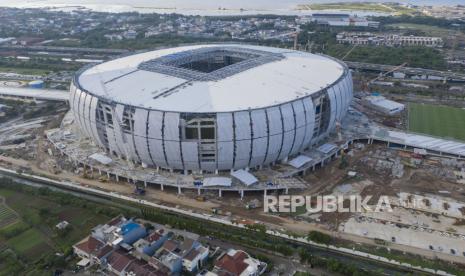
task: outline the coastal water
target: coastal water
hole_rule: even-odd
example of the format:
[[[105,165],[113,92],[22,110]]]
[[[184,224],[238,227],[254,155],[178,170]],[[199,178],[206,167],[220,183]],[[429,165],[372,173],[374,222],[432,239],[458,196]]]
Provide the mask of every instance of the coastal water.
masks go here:
[[[56,8],[62,10],[74,9],[81,7],[97,11],[124,12],[130,11],[149,12],[172,13],[211,15],[268,13],[281,14],[304,14],[310,12],[297,10],[297,6],[303,4],[319,3],[342,2],[357,1],[355,0],[27,0],[23,1],[9,0],[0,0],[0,6],[24,8],[36,8],[47,7]],[[397,2],[414,4],[419,5],[452,5],[465,4],[465,0],[397,0]],[[384,2],[388,0],[374,0],[371,2]]]

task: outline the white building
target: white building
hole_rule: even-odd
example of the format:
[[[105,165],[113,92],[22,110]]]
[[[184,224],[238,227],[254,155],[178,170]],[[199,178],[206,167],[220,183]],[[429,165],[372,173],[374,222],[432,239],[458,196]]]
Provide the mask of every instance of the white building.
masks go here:
[[[128,158],[145,166],[196,172],[251,168],[287,160],[289,156],[295,156],[325,137],[335,128],[335,124],[345,116],[352,98],[353,85],[351,74],[346,65],[328,57],[284,49],[242,45],[197,45],[146,52],[109,61],[79,72],[71,84],[70,103],[75,119],[82,133],[110,154]]]
[[[379,22],[374,21],[370,21],[363,17],[352,16],[348,14],[325,13],[312,14],[312,20],[318,24],[322,25],[326,25],[338,27],[360,27],[379,28]]]
[[[379,111],[389,115],[393,115],[397,114],[401,112],[405,109],[405,105],[391,100],[389,100],[382,96],[367,96],[369,97],[365,97],[365,101],[370,105]]]
[[[368,32],[341,32],[336,36],[337,42],[341,44],[362,45],[370,45],[393,46],[416,46],[439,47],[443,47],[443,39],[439,37],[413,36],[405,36],[394,34],[380,34]]]

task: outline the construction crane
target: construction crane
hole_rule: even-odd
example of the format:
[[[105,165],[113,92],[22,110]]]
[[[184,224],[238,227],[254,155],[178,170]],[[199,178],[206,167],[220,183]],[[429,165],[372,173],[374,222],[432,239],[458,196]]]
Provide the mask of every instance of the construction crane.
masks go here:
[[[283,37],[290,36],[294,38],[293,43],[293,49],[296,50],[297,50],[298,42],[298,37],[300,33],[300,29],[298,26],[295,31],[287,33],[277,35],[266,38],[269,39],[274,39]]]
[[[353,52],[358,45],[356,44],[340,59],[343,61]]]
[[[297,27],[296,31],[291,35],[294,37],[294,41],[293,48],[295,50],[297,50],[298,41],[298,37],[300,32],[300,29]]]
[[[361,84],[362,82],[362,88],[360,89],[364,92],[369,92],[369,87],[372,83],[389,74],[394,72],[407,65],[406,61],[405,63],[401,64],[402,65],[397,66],[391,70],[388,71],[379,75],[375,78],[367,81],[362,78]]]
[[[398,66],[397,66],[391,70],[387,71],[389,72],[382,73],[377,77],[368,82],[368,84],[370,84],[382,78],[387,75],[396,71],[407,65],[407,64],[405,61],[404,63]]]

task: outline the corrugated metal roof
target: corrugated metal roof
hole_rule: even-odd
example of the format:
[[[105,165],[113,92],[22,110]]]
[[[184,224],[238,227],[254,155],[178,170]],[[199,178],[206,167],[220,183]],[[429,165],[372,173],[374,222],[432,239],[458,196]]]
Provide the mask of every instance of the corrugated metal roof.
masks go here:
[[[329,58],[308,53],[268,47],[239,45],[196,45],[167,49],[132,55],[100,64],[84,71],[78,78],[80,86],[91,93],[114,101],[147,108],[170,111],[187,112],[222,112],[244,110],[251,108],[259,108],[291,101],[315,93],[337,81],[344,73],[345,68],[342,64]],[[259,65],[216,81],[193,81],[182,78],[140,69],[139,64],[164,56],[207,47],[228,47],[252,49],[282,55],[284,58]]]
[[[299,168],[311,161],[313,160],[313,159],[307,156],[303,155],[299,155],[299,156],[295,158],[290,161],[289,160],[289,164],[295,168]]]
[[[249,186],[258,182],[258,179],[252,174],[242,169],[230,173],[232,174],[230,175],[236,178],[244,184],[248,186]]]

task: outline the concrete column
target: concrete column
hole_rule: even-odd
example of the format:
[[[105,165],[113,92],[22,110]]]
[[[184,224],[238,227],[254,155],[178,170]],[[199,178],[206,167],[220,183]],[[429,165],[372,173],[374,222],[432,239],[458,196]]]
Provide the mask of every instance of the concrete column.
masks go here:
[[[184,175],[188,175],[188,170],[184,170]]]
[[[285,194],[288,195],[289,191],[288,187],[286,187],[285,190]]]
[[[390,142],[387,142],[387,146],[389,149],[390,145]]]
[[[145,180],[144,182],[144,186],[146,189],[147,185],[147,182]]]
[[[198,195],[201,195],[201,191],[200,188],[197,188]]]
[[[116,181],[119,182],[119,176],[116,174],[115,173]]]
[[[164,185],[162,183],[161,185],[161,191],[165,190],[164,189]]]
[[[182,192],[181,186],[178,186],[178,194],[181,194]]]
[[[101,169],[100,168],[98,169],[99,175],[102,175]]]
[[[220,189],[218,190],[219,194],[220,199],[222,196],[222,190]]]
[[[267,196],[267,189],[264,189],[264,196]]]
[[[110,180],[110,173],[108,172],[106,173],[107,175],[108,180]]]
[[[243,199],[244,195],[244,190],[240,190],[241,201]]]
[[[218,169],[215,169],[215,174],[218,175],[218,171],[219,173]]]
[[[127,178],[127,182],[130,183],[130,178]]]

